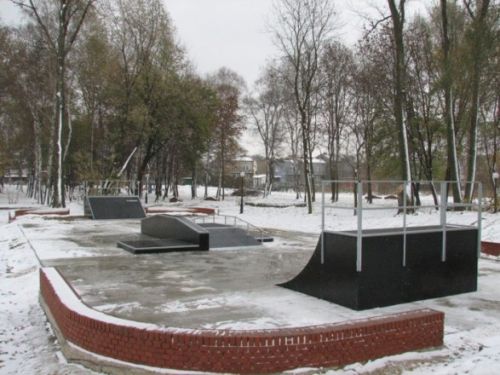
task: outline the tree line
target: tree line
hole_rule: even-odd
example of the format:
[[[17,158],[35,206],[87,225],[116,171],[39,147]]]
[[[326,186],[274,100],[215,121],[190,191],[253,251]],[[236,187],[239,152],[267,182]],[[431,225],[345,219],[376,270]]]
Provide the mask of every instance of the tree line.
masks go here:
[[[260,78],[248,92],[242,78],[225,67],[205,78],[197,75],[175,34],[174,26],[161,0],[9,0],[23,9],[29,21],[19,27],[0,26],[0,168],[27,167],[30,174],[30,193],[40,201],[55,206],[65,206],[67,187],[82,181],[124,179],[144,182],[147,175],[153,179],[157,198],[176,191],[181,176],[192,176],[194,197],[197,183],[217,183],[217,197],[223,199],[227,164],[241,150],[238,141],[245,124],[252,126],[263,143],[266,163],[266,193],[271,192],[277,159],[284,156],[294,160],[297,198],[303,189],[309,212],[315,199],[314,155],[325,155],[332,179],[340,179],[339,163],[347,154],[355,179],[394,178],[411,182],[436,179],[471,182],[452,184],[454,202],[470,201],[474,194],[472,182],[479,178],[493,186],[492,173],[498,169],[499,119],[499,3],[487,0],[439,0],[427,15],[407,16],[407,0],[386,0],[385,16],[368,23],[361,39],[352,48],[336,40],[337,14],[330,0],[275,0],[270,31],[280,55],[264,67]],[[332,187],[332,201],[339,198],[335,183]],[[368,185],[368,199],[373,195]]]
[[[340,178],[338,168],[341,155],[351,155],[354,179],[391,178],[411,182],[439,179],[459,182],[451,184],[454,202],[472,201],[474,183],[478,177],[493,191],[492,174],[498,167],[500,85],[499,78],[499,4],[488,0],[441,0],[426,14],[407,18],[407,0],[386,0],[385,17],[374,20],[367,25],[363,36],[354,47],[348,47],[335,39],[336,14],[330,0],[278,0],[275,5],[272,33],[281,56],[265,68],[252,97],[248,101],[251,115],[265,146],[268,188],[274,177],[274,166],[279,146],[285,144],[292,157],[300,160],[309,212],[315,199],[315,184],[312,157],[319,153],[326,155],[332,179]],[[339,199],[335,183],[332,187],[332,200]],[[372,200],[371,184],[368,184],[368,201]],[[418,194],[418,184],[414,183],[412,190]],[[432,192],[437,203],[436,190],[432,185]],[[482,175],[478,176],[478,162]]]
[[[179,177],[188,175],[203,182],[207,158],[223,169],[217,172],[222,188],[224,161],[238,150],[237,139],[243,128],[240,110],[240,98],[244,85],[243,79],[234,72],[224,68],[207,77],[197,75],[187,55],[176,38],[172,22],[161,0],[116,0],[112,1],[78,0],[41,0],[14,1],[28,17],[28,22],[17,27],[0,26],[0,73],[0,127],[2,134],[0,161],[4,168],[28,168],[30,179],[30,194],[41,202],[57,207],[65,205],[68,188],[84,181],[112,181],[118,179],[141,181],[137,186],[139,195],[147,175],[155,183],[157,198],[170,192],[176,197]]]

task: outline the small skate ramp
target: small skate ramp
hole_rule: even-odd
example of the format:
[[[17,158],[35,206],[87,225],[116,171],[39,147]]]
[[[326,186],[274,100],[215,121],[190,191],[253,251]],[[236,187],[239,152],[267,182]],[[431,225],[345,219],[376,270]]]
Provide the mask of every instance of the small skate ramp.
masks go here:
[[[135,254],[181,251],[205,251],[210,249],[225,248],[235,248],[257,246],[261,246],[261,242],[249,234],[243,229],[229,225],[214,223],[206,223],[198,224],[184,217],[164,215],[155,215],[141,220],[141,234],[135,238],[124,240],[117,243],[118,246]]]
[[[443,232],[441,227],[429,227],[407,228],[406,241],[406,266],[403,266],[403,229],[364,230],[362,237],[362,272],[356,272],[356,253],[357,243],[356,232],[324,232],[324,263],[321,262],[321,236],[314,253],[302,272],[293,279],[280,286],[357,310],[361,310],[475,291],[477,290],[477,239],[478,233],[477,228],[448,226],[446,230],[446,261],[441,261]]]
[[[144,236],[142,236],[134,240],[124,241],[118,242],[117,246],[134,254],[164,253],[165,252],[192,251],[200,250],[198,244],[188,242],[174,239],[165,239],[151,238]]]
[[[116,219],[138,219],[145,218],[146,216],[144,209],[138,197],[134,196],[87,196],[84,200],[84,214],[95,220]]]
[[[205,251],[209,249],[209,232],[205,229],[185,218],[165,215],[156,215],[141,220],[141,235],[137,238],[118,242],[118,246],[135,254],[181,251]]]
[[[221,248],[256,246],[262,245],[260,241],[250,235],[243,229],[228,225],[215,223],[203,223],[198,225],[209,231],[210,241],[210,249]]]

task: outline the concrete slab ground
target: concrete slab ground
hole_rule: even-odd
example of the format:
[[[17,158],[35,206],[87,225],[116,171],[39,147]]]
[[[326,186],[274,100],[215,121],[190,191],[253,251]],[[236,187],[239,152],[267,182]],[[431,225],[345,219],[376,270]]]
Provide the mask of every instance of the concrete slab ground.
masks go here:
[[[164,326],[199,329],[225,328],[238,330],[306,326],[344,321],[427,307],[445,311],[454,321],[452,329],[473,329],[473,320],[460,316],[463,311],[459,305],[482,301],[487,296],[477,293],[426,301],[358,312],[324,301],[276,286],[298,274],[313,254],[318,235],[280,231],[272,231],[275,241],[256,248],[158,254],[134,255],[116,247],[116,242],[138,234],[140,230],[139,220],[104,221],[78,220],[54,220],[32,219],[21,227],[45,266],[56,266],[88,306],[110,315],[130,320],[154,323]],[[485,276],[490,267],[499,268],[500,265],[489,262],[482,267],[481,276]],[[483,277],[483,291],[488,293],[487,279]],[[491,306],[481,303],[480,310],[490,310]]]

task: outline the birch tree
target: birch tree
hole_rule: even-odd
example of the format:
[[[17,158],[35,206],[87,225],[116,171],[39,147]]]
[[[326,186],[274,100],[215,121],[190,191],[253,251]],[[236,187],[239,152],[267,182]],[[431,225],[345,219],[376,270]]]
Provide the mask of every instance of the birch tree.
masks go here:
[[[68,60],[68,56],[77,38],[82,25],[89,11],[96,0],[59,0],[55,1],[45,0],[30,0],[24,1],[12,0],[10,1],[22,8],[36,23],[42,31],[49,48],[56,61],[55,67],[56,87],[54,95],[55,111],[52,131],[55,135],[55,152],[50,154],[55,156],[54,173],[51,177],[52,187],[51,207],[65,206],[64,187],[63,178],[64,174],[63,165],[63,131],[68,128],[67,97],[67,87],[66,80]],[[51,168],[48,173],[53,173]]]

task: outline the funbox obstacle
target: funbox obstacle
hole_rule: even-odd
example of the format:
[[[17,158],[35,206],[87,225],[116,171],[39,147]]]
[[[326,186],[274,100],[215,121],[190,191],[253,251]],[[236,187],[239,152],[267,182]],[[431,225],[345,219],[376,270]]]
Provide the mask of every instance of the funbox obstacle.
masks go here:
[[[406,213],[411,207],[404,202],[403,207],[395,207],[402,212],[404,225],[400,228],[378,229],[362,229],[363,199],[362,192],[363,182],[352,182],[356,184],[358,206],[355,209],[358,216],[358,230],[337,232],[325,230],[325,182],[323,186],[323,218],[322,233],[315,251],[305,268],[294,278],[281,286],[357,310],[386,306],[420,300],[476,291],[478,271],[477,261],[480,249],[481,217],[481,187],[478,188],[478,204],[469,204],[478,210],[478,219],[475,226],[461,226],[447,224],[446,213],[450,206],[446,194],[448,187],[446,183],[441,184],[440,225],[413,227],[406,227]]]
[[[84,212],[85,216],[88,216],[95,220],[112,219],[136,219],[145,218],[146,215],[138,196],[86,196],[84,200]]]
[[[198,224],[184,217],[164,215],[156,215],[141,220],[141,235],[137,238],[118,242],[117,245],[122,248],[135,254],[186,251],[206,251],[212,248],[244,247],[251,246],[257,246],[261,244],[257,239],[246,233],[243,229],[228,225],[213,223],[204,223]]]

